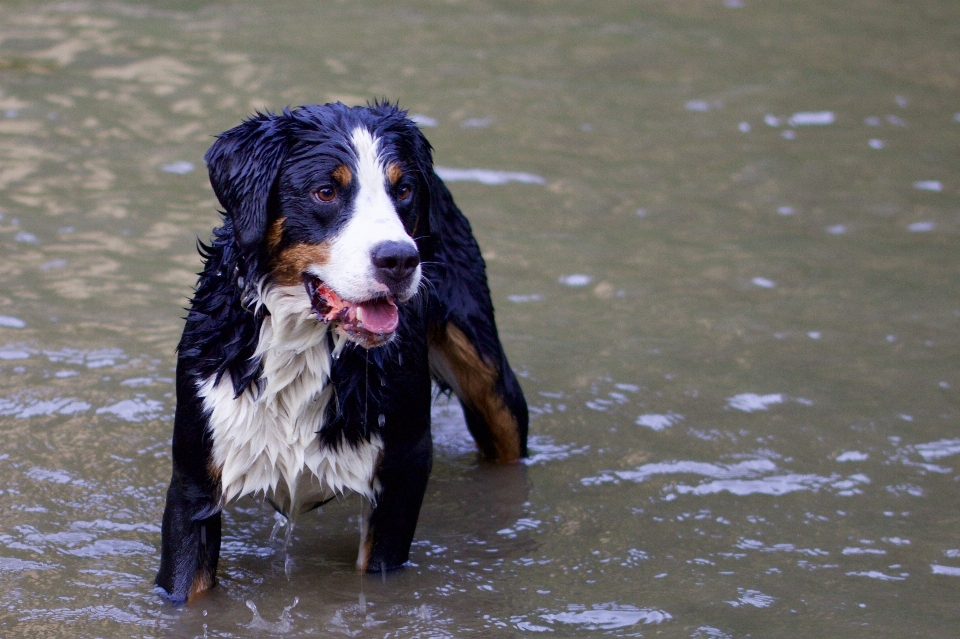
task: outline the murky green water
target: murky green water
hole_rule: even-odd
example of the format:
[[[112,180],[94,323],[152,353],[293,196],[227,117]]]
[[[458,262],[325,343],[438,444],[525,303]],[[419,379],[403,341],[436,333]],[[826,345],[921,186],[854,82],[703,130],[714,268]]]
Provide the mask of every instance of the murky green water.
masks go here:
[[[670,2],[192,3],[3,3],[0,17],[0,636],[527,636],[531,634],[693,637],[951,637],[960,621],[960,374],[960,181],[960,4],[946,0],[765,3],[754,0]],[[478,466],[456,408],[437,408],[437,457],[409,568],[382,581],[354,573],[360,501],[349,498],[299,525],[286,552],[269,510],[249,499],[227,511],[220,588],[193,607],[172,608],[150,591],[158,560],[159,524],[168,474],[176,340],[199,260],[193,246],[217,222],[216,207],[200,158],[215,134],[254,110],[333,100],[358,103],[377,96],[397,98],[423,121],[441,167],[527,173],[528,182],[451,183],[485,250],[502,335],[532,407],[532,459],[520,468]]]

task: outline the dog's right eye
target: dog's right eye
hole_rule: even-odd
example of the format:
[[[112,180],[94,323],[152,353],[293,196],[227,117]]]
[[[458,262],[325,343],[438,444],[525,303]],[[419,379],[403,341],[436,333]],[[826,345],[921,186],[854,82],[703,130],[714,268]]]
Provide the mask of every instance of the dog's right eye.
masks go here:
[[[325,185],[317,190],[314,194],[316,198],[323,202],[330,202],[336,198],[336,192],[333,186],[329,185]]]

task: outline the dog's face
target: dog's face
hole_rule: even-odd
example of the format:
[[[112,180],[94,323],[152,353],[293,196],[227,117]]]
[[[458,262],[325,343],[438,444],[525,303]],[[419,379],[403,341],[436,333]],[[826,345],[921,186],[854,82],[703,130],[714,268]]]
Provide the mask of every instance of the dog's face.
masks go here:
[[[233,224],[240,248],[256,251],[264,265],[262,274],[272,286],[304,286],[318,321],[332,322],[352,340],[368,348],[388,342],[396,332],[399,319],[397,305],[415,296],[421,281],[420,253],[414,238],[427,232],[429,198],[425,171],[432,170],[429,146],[414,124],[392,107],[347,108],[342,105],[323,105],[252,120],[224,134],[207,155],[213,185]],[[270,182],[258,186],[235,184],[257,174]],[[258,207],[260,198],[267,198],[261,211]]]

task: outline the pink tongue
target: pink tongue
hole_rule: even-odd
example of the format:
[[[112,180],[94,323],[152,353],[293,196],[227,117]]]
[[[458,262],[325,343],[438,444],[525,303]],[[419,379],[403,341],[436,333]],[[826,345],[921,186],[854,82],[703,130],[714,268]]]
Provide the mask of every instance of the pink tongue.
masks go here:
[[[388,300],[379,300],[360,304],[358,305],[361,310],[360,316],[364,329],[373,333],[390,333],[397,329],[398,321],[398,310],[395,304]]]

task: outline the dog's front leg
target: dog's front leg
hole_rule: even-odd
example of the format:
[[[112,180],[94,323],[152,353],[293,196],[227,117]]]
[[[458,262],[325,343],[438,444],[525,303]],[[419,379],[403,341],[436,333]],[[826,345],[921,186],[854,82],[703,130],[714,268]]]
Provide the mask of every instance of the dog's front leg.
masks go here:
[[[221,513],[214,507],[213,495],[195,482],[175,471],[168,493],[162,524],[161,561],[156,583],[170,600],[181,603],[213,587],[216,582],[216,571],[221,541]]]
[[[369,572],[381,572],[401,567],[409,559],[409,552],[432,465],[432,442],[428,428],[418,439],[393,443],[386,441],[383,457],[377,475],[382,488],[376,499],[368,520],[358,559],[358,567]]]
[[[216,582],[216,570],[221,540],[221,521],[219,497],[219,480],[211,472],[211,443],[207,433],[206,415],[196,391],[196,385],[191,377],[182,372],[190,367],[178,365],[178,400],[172,444],[173,468],[162,524],[160,568],[155,582],[170,600],[180,603],[213,587]]]

